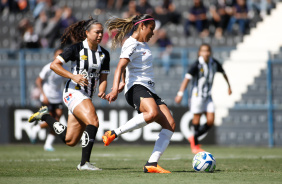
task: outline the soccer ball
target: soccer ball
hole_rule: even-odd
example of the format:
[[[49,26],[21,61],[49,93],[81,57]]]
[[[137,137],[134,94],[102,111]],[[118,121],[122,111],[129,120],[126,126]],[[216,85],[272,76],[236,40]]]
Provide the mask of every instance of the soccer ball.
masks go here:
[[[216,166],[216,161],[212,154],[208,152],[202,151],[204,152],[200,152],[195,155],[192,162],[192,165],[195,171],[206,172],[213,172],[215,170]]]

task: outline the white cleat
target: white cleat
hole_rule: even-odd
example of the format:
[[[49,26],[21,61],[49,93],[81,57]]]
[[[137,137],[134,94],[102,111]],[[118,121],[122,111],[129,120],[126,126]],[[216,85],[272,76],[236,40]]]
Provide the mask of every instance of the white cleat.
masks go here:
[[[99,168],[88,162],[86,162],[82,167],[80,164],[77,166],[77,170],[93,170],[91,171],[99,170],[103,170]]]

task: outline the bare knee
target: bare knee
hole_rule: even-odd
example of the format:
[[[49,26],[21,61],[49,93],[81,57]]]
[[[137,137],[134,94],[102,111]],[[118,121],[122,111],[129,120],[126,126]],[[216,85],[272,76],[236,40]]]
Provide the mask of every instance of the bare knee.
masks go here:
[[[76,146],[77,142],[76,140],[71,139],[67,140],[69,139],[64,140],[66,141],[66,145],[71,146],[69,147],[73,147]]]
[[[149,112],[148,112],[145,118],[146,122],[150,123],[154,121],[156,121],[157,117],[158,119],[159,114],[158,110],[153,110]]]

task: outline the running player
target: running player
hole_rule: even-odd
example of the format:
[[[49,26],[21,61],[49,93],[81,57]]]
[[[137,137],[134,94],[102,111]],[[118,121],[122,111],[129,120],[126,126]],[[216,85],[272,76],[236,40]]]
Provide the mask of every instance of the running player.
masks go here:
[[[68,127],[65,126],[49,115],[47,107],[43,107],[37,112],[30,117],[29,122],[39,119],[47,122],[49,126],[53,128],[56,134],[69,146],[75,146],[81,138],[82,142],[82,154],[81,163],[77,165],[77,170],[100,170],[100,169],[91,164],[90,161],[91,152],[99,125],[99,121],[97,116],[96,111],[91,99],[96,90],[96,86],[99,86],[99,90],[98,97],[105,99],[105,92],[107,84],[107,76],[109,72],[109,67],[110,57],[109,52],[99,45],[103,36],[103,27],[101,23],[91,18],[89,20],[77,22],[66,29],[63,36],[63,43],[70,38],[79,43],[77,43],[65,49],[63,53],[58,56],[52,63],[50,67],[53,70],[58,74],[69,79],[66,84],[63,93],[63,99],[65,104],[69,110],[68,121]],[[64,69],[62,65],[71,60],[71,72]]]
[[[212,53],[210,45],[206,44],[202,44],[199,49],[198,53],[199,57],[195,64],[194,62],[186,74],[175,99],[175,103],[180,103],[182,99],[183,93],[187,86],[189,81],[193,79],[192,83],[191,106],[190,110],[194,114],[192,122],[194,127],[195,132],[194,135],[188,138],[193,153],[195,154],[203,150],[201,149],[199,144],[198,137],[202,135],[208,131],[212,127],[214,123],[215,110],[213,101],[211,95],[211,90],[215,73],[220,71],[228,84],[228,94],[231,95],[232,91],[229,82],[228,78],[223,69],[221,64],[215,59],[211,55]],[[201,114],[205,114],[207,119],[207,123],[201,126],[199,125]]]
[[[110,33],[113,30],[119,30],[112,42],[112,48],[115,48],[116,46],[121,44],[125,36],[132,30],[133,34],[123,44],[119,62],[115,72],[112,90],[105,98],[110,102],[115,101],[125,82],[125,96],[128,103],[140,113],[131,119],[125,124],[118,128],[107,132],[102,137],[106,147],[115,139],[122,134],[143,127],[148,124],[155,121],[161,125],[162,129],[157,139],[151,156],[143,168],[145,173],[169,173],[171,172],[162,168],[158,165],[159,159],[167,147],[173,134],[175,127],[175,123],[170,111],[164,102],[156,93],[154,88],[155,84],[152,61],[153,57],[150,49],[147,43],[153,35],[153,31],[155,27],[155,19],[149,15],[145,14],[131,17],[126,19],[114,18],[108,21],[107,27]],[[122,74],[124,74],[126,68],[126,80],[122,79],[122,85],[120,85],[120,81]]]
[[[63,102],[62,97],[63,95],[61,89],[62,85],[64,84],[65,78],[59,75],[58,75],[53,71],[50,68],[51,63],[49,63],[43,67],[37,78],[35,82],[41,93],[40,96],[40,100],[43,106],[48,106],[48,108],[50,115],[58,121],[59,121],[60,118],[63,112]],[[55,140],[55,133],[52,129],[48,134],[44,145],[44,150],[49,151],[54,151],[53,144]],[[45,122],[43,122],[38,124],[33,127],[33,131],[36,132],[43,128],[48,128],[48,124]],[[54,55],[54,59],[60,54],[64,51],[60,48],[59,48],[55,50]]]

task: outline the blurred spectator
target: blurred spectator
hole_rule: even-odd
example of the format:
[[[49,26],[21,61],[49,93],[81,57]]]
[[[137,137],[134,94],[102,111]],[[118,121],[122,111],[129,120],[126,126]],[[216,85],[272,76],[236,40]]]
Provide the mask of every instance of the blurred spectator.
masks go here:
[[[190,31],[189,29],[190,25],[194,26],[200,35],[201,37],[205,37],[209,35],[208,26],[207,13],[207,9],[203,4],[201,0],[194,0],[194,4],[192,8],[190,10],[188,14],[187,20],[184,27],[185,34],[188,36],[190,35]]]
[[[258,15],[262,18],[266,17],[265,16],[270,14],[271,9],[275,8],[275,2],[274,4],[273,0],[249,0],[247,1],[248,9],[253,12],[254,15]]]
[[[19,11],[28,11],[28,4],[27,0],[16,0],[17,2],[17,6],[18,4]]]
[[[23,43],[22,47],[27,48],[40,48],[39,35],[37,35],[34,31],[34,30],[33,26],[29,25],[26,30],[23,36]]]
[[[56,47],[55,42],[60,36],[60,32],[57,30],[59,30],[61,15],[62,15],[62,11],[61,9],[56,7],[52,7],[49,3],[52,2],[53,1],[48,1],[48,7],[44,8],[40,13],[38,18],[35,22],[35,33],[36,33],[40,36],[41,40],[41,43],[42,47]]]
[[[232,14],[232,1],[224,0],[217,0],[216,3],[211,6],[210,9],[212,20],[212,22],[216,29],[215,30],[215,37],[217,38],[221,38],[223,34],[223,32],[227,27],[229,21]]]
[[[233,15],[230,19],[227,29],[229,33],[232,33],[233,29],[233,25],[236,23],[238,23],[239,27],[239,32],[240,34],[244,34],[246,33],[246,29],[248,25],[248,9],[246,4],[246,0],[237,0],[236,2],[237,2],[236,4],[233,8]]]
[[[8,0],[1,0],[0,3],[0,11],[2,14],[3,15],[7,15],[9,13],[10,9],[9,3]]]
[[[122,17],[124,18],[128,18],[130,17],[138,14],[136,8],[136,1],[134,0],[130,0],[128,4],[128,10],[123,13]]]
[[[177,24],[181,21],[181,15],[177,12],[175,10],[175,6],[173,2],[173,0],[163,0],[162,4],[161,4],[158,6],[156,6],[155,11],[156,16],[154,17],[159,20],[160,20],[161,24],[163,25],[169,22],[171,22]]]
[[[152,15],[153,13],[153,8],[147,0],[139,0],[139,2],[136,8],[137,12],[140,14],[147,14]]]
[[[69,7],[65,6],[62,11],[62,14],[60,22],[60,29],[63,30],[59,32],[63,33],[64,30],[72,24],[76,22],[78,20],[73,16],[72,11],[73,10]]]
[[[165,29],[159,29],[158,32],[158,37],[156,41],[156,43],[159,47],[161,51],[160,53],[160,57],[163,64],[163,67],[166,73],[168,73],[171,65],[170,59],[170,55],[172,51],[172,43],[167,34]]]

